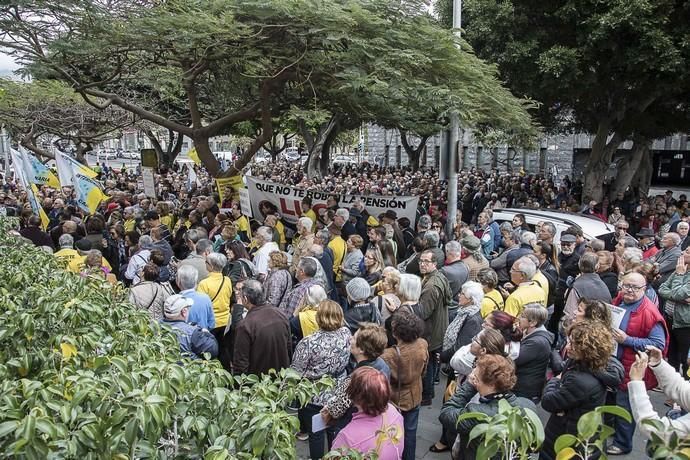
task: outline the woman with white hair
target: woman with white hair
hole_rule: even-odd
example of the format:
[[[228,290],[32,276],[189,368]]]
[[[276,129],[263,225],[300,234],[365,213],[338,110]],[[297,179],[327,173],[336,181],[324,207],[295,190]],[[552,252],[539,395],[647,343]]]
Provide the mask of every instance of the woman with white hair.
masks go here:
[[[470,343],[472,339],[482,328],[482,324],[483,320],[480,311],[484,293],[482,285],[477,282],[469,281],[463,284],[457,298],[459,308],[455,317],[446,330],[444,337],[441,355],[441,362],[448,363],[457,350],[461,347]],[[453,379],[449,375],[449,381]]]
[[[396,343],[392,333],[392,322],[395,315],[403,311],[408,311],[417,315],[419,308],[419,299],[421,295],[421,278],[412,274],[400,273],[398,279],[396,291],[396,295],[400,303],[395,309],[393,305],[387,307],[390,311],[390,315],[385,319],[384,324],[388,338],[388,347],[392,346]]]
[[[211,253],[206,256],[205,262],[208,273],[208,277],[202,280],[197,287],[197,291],[208,295],[211,300],[215,321],[215,328],[211,331],[214,335],[221,346],[226,326],[230,320],[230,305],[233,293],[232,282],[230,278],[221,274],[227,262],[227,257],[219,253]]]
[[[316,317],[319,304],[328,298],[326,291],[321,285],[317,284],[308,288],[303,298],[301,305],[295,310],[294,315],[290,320],[294,345],[304,337],[307,337],[318,330],[318,325],[316,321]]]

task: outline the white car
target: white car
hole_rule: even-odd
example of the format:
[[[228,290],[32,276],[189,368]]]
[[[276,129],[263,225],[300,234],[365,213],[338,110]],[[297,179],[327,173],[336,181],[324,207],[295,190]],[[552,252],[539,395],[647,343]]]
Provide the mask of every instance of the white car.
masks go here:
[[[129,159],[140,159],[140,153],[136,151],[126,151],[122,153],[122,158]]]
[[[599,239],[606,241],[615,231],[615,227],[596,218],[582,214],[548,210],[541,210],[517,208],[493,209],[493,218],[499,225],[503,222],[512,222],[513,217],[517,214],[523,214],[526,222],[533,230],[538,222],[552,222],[555,226],[557,231],[554,241],[560,241],[560,233],[572,225],[581,229],[586,240]]]
[[[296,161],[300,159],[300,155],[298,149],[294,147],[290,147],[283,151],[282,154],[283,158],[287,160],[288,161]]]
[[[333,160],[333,164],[356,164],[357,162],[354,158],[342,155],[338,156],[336,156]]]

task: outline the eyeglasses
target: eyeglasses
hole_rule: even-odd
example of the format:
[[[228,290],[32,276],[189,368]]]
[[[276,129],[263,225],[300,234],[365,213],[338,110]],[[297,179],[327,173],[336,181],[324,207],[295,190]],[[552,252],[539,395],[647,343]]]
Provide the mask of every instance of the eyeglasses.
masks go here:
[[[369,255],[365,255],[366,260],[367,259],[373,260],[376,258],[374,257]]]
[[[433,261],[429,259],[420,259],[419,261],[420,265],[422,263],[432,263]]]
[[[642,289],[646,287],[645,285],[641,286],[639,286],[628,284],[623,284],[622,286],[621,284],[621,289],[627,291],[636,291]]]
[[[625,226],[618,226],[617,229],[623,230],[627,230],[629,228]]]

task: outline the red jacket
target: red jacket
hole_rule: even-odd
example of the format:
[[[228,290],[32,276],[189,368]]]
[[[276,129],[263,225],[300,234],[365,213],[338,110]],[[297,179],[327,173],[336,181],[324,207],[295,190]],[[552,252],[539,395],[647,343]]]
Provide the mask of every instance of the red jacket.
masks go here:
[[[663,327],[666,339],[663,354],[664,358],[667,354],[669,333],[664,319],[658,309],[648,297],[644,296],[642,302],[635,312],[631,312],[625,332],[628,336],[642,338],[648,337],[650,332],[656,324],[660,323]],[[619,387],[622,391],[627,391],[627,384],[630,380],[629,375],[629,371],[636,358],[636,351],[631,347],[618,344],[623,347],[623,353],[621,359],[625,372],[623,381]],[[651,390],[657,386],[657,381],[651,369],[647,368],[644,379],[647,390]],[[620,294],[613,300],[613,304],[619,306],[622,302],[622,295]]]

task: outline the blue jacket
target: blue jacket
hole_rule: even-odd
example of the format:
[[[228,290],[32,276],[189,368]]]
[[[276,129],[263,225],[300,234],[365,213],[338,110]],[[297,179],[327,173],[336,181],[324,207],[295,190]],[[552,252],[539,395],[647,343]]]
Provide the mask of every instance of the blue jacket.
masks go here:
[[[203,353],[208,352],[213,359],[218,355],[218,344],[214,336],[209,332],[196,325],[190,324],[180,320],[171,320],[163,319],[160,323],[170,326],[175,332],[178,338],[182,355],[194,359],[201,359]]]

